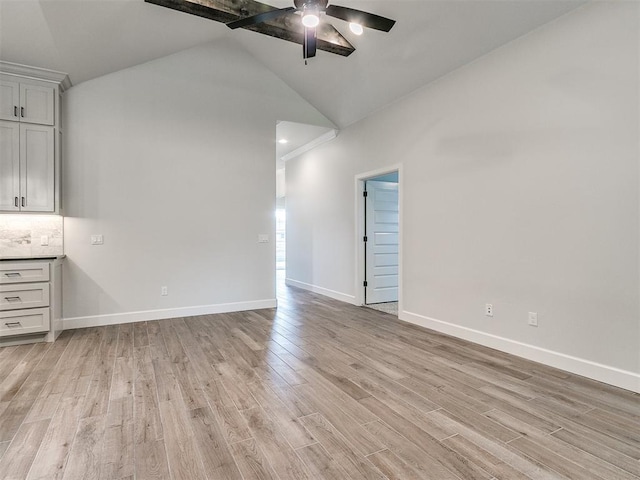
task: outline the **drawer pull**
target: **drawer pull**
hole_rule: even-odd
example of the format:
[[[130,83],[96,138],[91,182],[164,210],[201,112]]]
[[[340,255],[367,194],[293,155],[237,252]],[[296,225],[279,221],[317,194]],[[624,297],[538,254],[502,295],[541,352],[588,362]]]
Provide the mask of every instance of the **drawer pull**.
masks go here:
[[[5,326],[10,327],[20,327],[22,326],[20,322],[7,322],[6,321]]]
[[[17,301],[21,302],[21,298],[18,296],[13,296],[11,297],[4,297],[8,302]]]
[[[4,273],[5,276],[10,277],[19,277],[22,275],[18,272],[7,272],[9,273]]]

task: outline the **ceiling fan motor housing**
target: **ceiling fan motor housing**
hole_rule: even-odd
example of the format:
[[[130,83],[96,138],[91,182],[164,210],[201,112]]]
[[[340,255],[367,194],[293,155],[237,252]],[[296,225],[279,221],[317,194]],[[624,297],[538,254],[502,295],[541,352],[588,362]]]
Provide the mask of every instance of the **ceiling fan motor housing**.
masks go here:
[[[297,9],[302,11],[307,9],[311,10],[314,9],[320,11],[325,11],[329,0],[294,0],[294,4]]]

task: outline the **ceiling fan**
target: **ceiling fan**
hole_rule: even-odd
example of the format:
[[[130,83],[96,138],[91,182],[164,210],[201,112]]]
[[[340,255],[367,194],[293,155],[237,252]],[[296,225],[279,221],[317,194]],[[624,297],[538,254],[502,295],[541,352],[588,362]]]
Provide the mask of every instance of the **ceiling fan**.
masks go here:
[[[227,23],[228,27],[232,29],[251,27],[276,19],[290,13],[300,12],[301,16],[301,22],[304,28],[303,47],[303,58],[306,60],[315,56],[317,48],[317,28],[320,24],[320,16],[323,14],[349,22],[354,33],[361,34],[363,27],[389,32],[394,25],[395,21],[378,15],[346,7],[335,5],[328,5],[328,0],[294,0],[294,6],[272,10],[249,16]]]

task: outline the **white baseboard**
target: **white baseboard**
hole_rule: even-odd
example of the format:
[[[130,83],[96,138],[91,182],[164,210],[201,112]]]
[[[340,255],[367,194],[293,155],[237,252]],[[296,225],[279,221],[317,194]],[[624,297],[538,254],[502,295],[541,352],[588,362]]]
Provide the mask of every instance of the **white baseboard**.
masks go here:
[[[174,308],[172,309],[164,309],[101,315],[69,318],[64,319],[64,329],[70,329],[120,324],[191,316],[234,312],[263,309],[275,308],[277,304],[276,299],[261,300],[233,303]]]
[[[286,278],[285,281],[286,285],[295,287],[310,291],[316,293],[341,301],[354,305],[356,304],[355,296],[346,294],[321,287],[315,285],[309,284],[288,278]]]
[[[479,344],[563,370],[628,390],[640,393],[640,374],[605,365],[527,344],[457,325],[405,311],[401,311],[398,319]]]

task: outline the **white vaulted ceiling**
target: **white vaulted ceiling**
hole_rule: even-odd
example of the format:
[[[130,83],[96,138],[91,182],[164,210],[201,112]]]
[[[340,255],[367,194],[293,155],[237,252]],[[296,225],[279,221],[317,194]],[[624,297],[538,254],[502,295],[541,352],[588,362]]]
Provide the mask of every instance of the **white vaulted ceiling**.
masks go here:
[[[231,31],[223,24],[136,0],[0,0],[0,60],[24,64],[66,72],[75,84],[180,51],[206,42],[227,41],[237,42],[340,128],[348,125],[397,99],[508,42],[580,6],[585,2],[574,0],[441,0],[336,0],[337,4],[365,10],[395,19],[398,23],[389,34],[368,30],[360,37],[353,36],[345,22],[334,19],[330,20],[357,49],[349,58],[318,51],[318,56],[305,67],[299,45],[244,30]],[[288,0],[264,1],[276,7],[288,6],[293,2]]]

